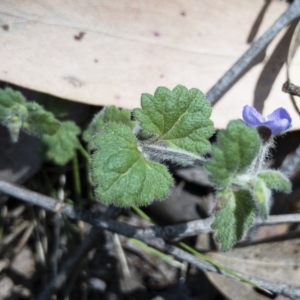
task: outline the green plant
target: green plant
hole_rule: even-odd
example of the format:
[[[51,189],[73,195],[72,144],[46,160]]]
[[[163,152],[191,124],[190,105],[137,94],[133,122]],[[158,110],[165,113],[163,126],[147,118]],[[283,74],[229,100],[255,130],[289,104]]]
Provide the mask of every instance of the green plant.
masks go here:
[[[169,161],[183,166],[203,164],[216,191],[217,206],[212,227],[216,233],[216,241],[220,243],[222,251],[226,251],[232,248],[235,243],[240,240],[253,223],[256,216],[266,219],[269,213],[270,201],[273,190],[289,193],[292,189],[288,179],[278,171],[266,169],[264,163],[274,135],[279,134],[290,126],[291,120],[287,112],[281,108],[265,119],[250,107],[245,107],[243,114],[246,124],[240,120],[232,120],[225,129],[218,132],[216,144],[211,145],[209,139],[215,131],[210,117],[212,109],[202,92],[197,89],[188,89],[179,85],[172,90],[159,86],[154,95],[142,94],[141,107],[133,110],[133,121],[129,110],[120,110],[113,106],[106,107],[96,115],[82,135],[91,154],[87,154],[83,148],[78,137],[82,132],[74,122],[57,120],[53,114],[45,110],[37,103],[27,102],[21,94],[10,89],[0,90],[0,120],[9,130],[13,142],[17,142],[20,129],[41,138],[44,157],[60,165],[64,165],[75,156],[77,149],[81,150],[90,163],[91,178],[95,187],[96,199],[105,203],[126,207],[149,205],[154,200],[162,200],[166,198],[173,183],[173,178],[164,162]],[[262,127],[270,134],[263,138],[259,134]],[[206,157],[211,151],[211,158]]]

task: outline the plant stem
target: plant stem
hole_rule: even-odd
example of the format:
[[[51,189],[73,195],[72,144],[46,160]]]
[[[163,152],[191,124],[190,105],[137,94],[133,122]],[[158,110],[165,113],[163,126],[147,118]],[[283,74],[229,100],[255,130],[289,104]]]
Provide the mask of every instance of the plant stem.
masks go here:
[[[254,287],[263,291],[271,295],[273,294],[269,291],[263,288],[244,277],[231,270],[226,267],[219,264],[212,259],[205,255],[199,252],[185,243],[183,242],[179,242],[179,245],[190,253],[206,262],[219,269],[241,280],[242,281],[247,283]],[[155,224],[147,214],[143,212],[139,207],[133,206],[132,209],[142,218]]]
[[[171,256],[172,255],[168,255],[154,248],[149,246],[143,242],[136,239],[129,239],[129,242],[133,243],[134,245],[147,252],[157,257],[163,261],[174,267],[179,268],[181,268],[182,264]]]
[[[194,265],[199,269],[206,271],[218,273],[235,279],[237,278],[215,267],[174,245],[165,242],[164,237],[166,235],[160,235],[159,232],[150,227],[146,228],[140,228],[124,223],[118,222],[104,216],[100,216],[86,209],[82,209],[66,204],[61,205],[57,203],[57,200],[29,190],[20,186],[0,180],[0,191],[6,194],[17,198],[31,204],[39,206],[54,213],[59,213],[74,220],[80,220],[90,224],[99,228],[117,233],[125,236],[129,238],[135,238],[158,250],[168,253],[177,259],[186,261]],[[293,299],[300,298],[300,289],[283,283],[278,282],[274,283],[248,275],[243,275],[256,284],[283,296]],[[288,222],[298,220],[299,223],[299,214],[289,215],[288,221],[286,221],[286,216],[283,218],[284,222]],[[161,228],[162,231],[168,231],[175,225]],[[203,219],[197,221],[202,223]],[[282,216],[272,216],[277,218]]]
[[[76,200],[80,202],[80,200],[82,193],[81,186],[80,173],[79,169],[78,158],[77,153],[76,153],[73,159],[73,172],[74,188],[75,196]],[[81,207],[80,203],[79,204]]]
[[[206,159],[200,156],[187,151],[176,149],[174,149],[162,146],[154,145],[142,144],[140,145],[144,153],[149,155],[149,156],[154,158],[156,160],[160,161],[164,161],[164,160],[173,162],[181,165],[190,166],[202,166]]]
[[[254,287],[263,291],[269,294],[269,295],[273,295],[271,292],[263,288],[244,277],[240,275],[226,267],[221,265],[213,260],[209,257],[199,252],[193,248],[182,242],[179,242],[179,245],[184,249],[195,256],[198,257],[206,262],[223,271],[239,279],[243,282],[247,283]]]
[[[254,162],[251,172],[251,173],[254,177],[259,171],[263,169],[264,165],[270,151],[270,148],[274,145],[274,141],[272,136],[269,140],[269,141],[262,143],[258,154]]]
[[[81,144],[80,144],[78,148],[78,149],[80,152],[84,157],[87,161],[88,163],[90,160],[90,156],[89,154]]]
[[[92,189],[91,190],[92,183],[90,171],[90,155],[82,145],[80,144],[79,148],[78,149],[85,159],[87,164],[86,167],[86,173],[88,185],[88,195],[89,199],[94,199],[94,195]]]
[[[150,217],[139,208],[135,206],[130,207],[135,211],[135,213],[141,217],[143,219],[147,221],[153,223],[151,224],[155,224]]]

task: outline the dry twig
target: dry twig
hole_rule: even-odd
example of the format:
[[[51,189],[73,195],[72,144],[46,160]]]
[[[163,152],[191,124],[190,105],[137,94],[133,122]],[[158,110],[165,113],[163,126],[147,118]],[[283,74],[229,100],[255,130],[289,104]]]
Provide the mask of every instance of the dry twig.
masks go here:
[[[50,299],[50,297],[58,291],[64,286],[71,275],[71,272],[75,270],[75,269],[80,270],[79,266],[83,264],[87,257],[87,253],[93,248],[94,248],[100,239],[103,234],[103,230],[94,226],[86,236],[79,247],[78,247],[74,253],[70,253],[69,257],[63,264],[59,272],[51,281],[47,286],[40,294],[37,298],[43,300]],[[119,210],[114,208],[115,209],[109,209],[103,214],[107,217],[114,217],[118,214]]]
[[[276,22],[255,42],[252,45],[237,61],[219,80],[208,92],[206,96],[209,101],[214,105],[222,96],[234,83],[238,79],[254,60],[267,46],[272,40],[283,28],[289,24],[294,20],[300,16],[300,0],[294,0],[286,12],[282,14]]]
[[[300,87],[294,84],[289,81],[286,81],[283,85],[282,90],[283,92],[288,93],[295,96],[299,96],[300,98]]]
[[[56,212],[63,214],[73,219],[80,220],[91,224],[97,227],[117,233],[131,238],[135,238],[144,242],[148,245],[174,256],[175,258],[186,261],[194,265],[198,268],[204,271],[219,273],[237,279],[223,271],[218,269],[212,265],[197,258],[183,250],[177,247],[167,243],[160,237],[159,238],[157,227],[153,227],[145,229],[138,228],[99,216],[86,210],[76,208],[69,205],[63,204],[57,212],[56,200],[51,198],[26,189],[0,180],[0,191],[32,204],[37,205],[52,212]],[[274,293],[280,294],[290,298],[295,298],[300,297],[300,289],[285,284],[273,283],[246,275],[242,275],[246,278],[250,280],[254,283]],[[297,217],[299,223],[300,217],[298,213],[295,218],[289,220],[294,221]],[[170,225],[168,231],[171,227]]]

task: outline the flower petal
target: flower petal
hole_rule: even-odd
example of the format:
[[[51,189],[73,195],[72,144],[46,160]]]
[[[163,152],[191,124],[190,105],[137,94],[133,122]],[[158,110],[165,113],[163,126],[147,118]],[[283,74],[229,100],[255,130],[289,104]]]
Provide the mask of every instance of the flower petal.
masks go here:
[[[279,108],[265,118],[267,122],[268,121],[274,120],[275,121],[283,119],[287,119],[290,123],[291,125],[292,120],[288,112],[283,108]]]
[[[269,127],[272,131],[273,134],[278,134],[288,129],[291,125],[292,120],[288,112],[283,108],[277,108],[273,113],[269,115],[265,118],[266,122],[263,122],[263,125]]]
[[[243,116],[243,118],[246,124],[251,127],[255,127],[261,125],[263,121],[262,115],[253,107],[247,105],[245,106],[244,106],[242,114]]]
[[[280,133],[286,130],[290,127],[291,123],[290,120],[286,119],[276,119],[278,120],[274,120],[268,121],[263,123],[263,126],[269,127],[271,130],[273,135],[279,134]]]

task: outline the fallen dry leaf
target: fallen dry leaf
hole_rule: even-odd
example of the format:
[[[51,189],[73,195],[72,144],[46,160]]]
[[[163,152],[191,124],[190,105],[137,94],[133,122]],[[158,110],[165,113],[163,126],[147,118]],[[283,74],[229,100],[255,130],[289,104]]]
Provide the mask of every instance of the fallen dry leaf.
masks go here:
[[[48,93],[71,100],[98,105],[116,104],[121,107],[132,108],[139,106],[141,92],[153,93],[157,86],[166,86],[171,89],[180,83],[190,88],[195,87],[207,92],[223,74],[249,47],[247,39],[261,36],[289,6],[285,1],[274,0],[267,7],[264,0],[243,1],[203,0],[130,1],[64,0],[1,0],[0,5],[0,80],[12,83],[35,90]],[[288,97],[280,91],[286,75],[282,67],[284,52],[280,59],[273,57],[268,69],[269,75],[275,72],[271,80],[263,81],[268,75],[263,73],[264,77],[257,86],[257,82],[270,56],[284,32],[268,46],[266,60],[256,65],[217,103],[213,112],[213,119],[217,127],[225,127],[229,119],[241,117],[242,106],[254,103],[267,114],[279,106],[283,106],[292,112],[295,128],[300,126]],[[295,56],[294,64],[298,69],[300,59]],[[267,99],[266,103],[257,103],[261,98],[263,102],[266,95]]]
[[[278,283],[285,284],[300,288],[300,241],[299,237],[294,239],[284,240],[274,242],[264,243],[234,249],[226,253],[209,253],[209,256],[218,262],[232,270],[255,277],[266,280],[273,283]],[[247,299],[266,299],[266,297],[262,296],[255,291],[248,285],[229,278],[222,278],[224,277],[217,274],[207,273],[208,278],[214,283],[216,287],[230,299],[238,300]],[[275,299],[286,299],[283,297],[278,297]]]

